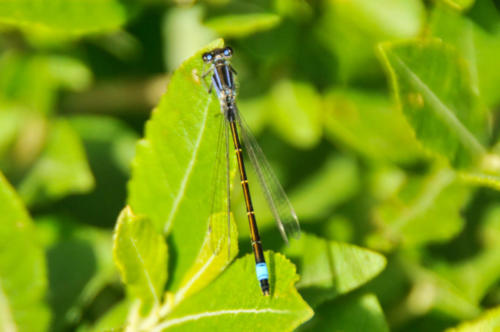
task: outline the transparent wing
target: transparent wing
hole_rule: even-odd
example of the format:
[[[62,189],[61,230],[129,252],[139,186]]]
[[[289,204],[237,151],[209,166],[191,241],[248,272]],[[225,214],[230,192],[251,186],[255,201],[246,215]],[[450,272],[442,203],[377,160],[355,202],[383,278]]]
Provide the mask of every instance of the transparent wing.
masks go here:
[[[214,254],[218,254],[220,250],[224,247],[223,239],[227,239],[227,249],[230,250],[230,216],[230,210],[231,206],[230,197],[230,175],[229,140],[229,131],[227,122],[222,115],[218,132],[217,145],[215,153],[214,166],[211,181],[211,207],[209,217],[209,230],[211,234],[211,247]],[[227,227],[222,227],[214,223],[227,222]],[[225,234],[221,234],[220,230],[224,230]],[[219,230],[216,232],[213,230]]]
[[[300,225],[296,214],[283,188],[274,174],[264,154],[245,121],[236,109],[236,118],[240,131],[240,135],[243,141],[243,146],[246,151],[254,169],[258,176],[260,184],[265,196],[269,207],[275,219],[278,228],[285,242],[288,243],[288,237],[298,237],[300,234]]]

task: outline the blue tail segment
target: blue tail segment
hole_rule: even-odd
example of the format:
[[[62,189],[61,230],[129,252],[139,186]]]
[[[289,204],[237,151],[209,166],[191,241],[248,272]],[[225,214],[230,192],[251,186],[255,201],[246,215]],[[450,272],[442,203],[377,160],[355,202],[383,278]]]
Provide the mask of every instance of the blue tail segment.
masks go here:
[[[261,262],[256,264],[256,272],[257,278],[260,284],[261,289],[264,296],[268,296],[270,287],[269,286],[269,275],[266,263],[265,262]]]
[[[265,279],[269,279],[269,275],[267,267],[267,265],[264,261],[263,263],[257,263],[256,265],[256,269],[257,279],[260,281]]]

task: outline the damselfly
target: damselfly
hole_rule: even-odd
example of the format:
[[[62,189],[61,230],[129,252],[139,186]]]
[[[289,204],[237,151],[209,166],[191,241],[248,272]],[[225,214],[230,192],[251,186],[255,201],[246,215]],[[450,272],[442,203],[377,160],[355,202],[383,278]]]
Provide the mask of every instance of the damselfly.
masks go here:
[[[250,229],[252,249],[255,257],[257,278],[263,295],[269,295],[269,276],[258,229],[242,152],[245,150],[257,174],[268,204],[284,241],[288,243],[288,236],[295,236],[299,234],[300,230],[298,219],[282,187],[270,167],[261,149],[242,118],[236,106],[236,87],[234,77],[236,73],[230,63],[233,50],[229,47],[224,47],[207,52],[202,55],[203,62],[211,67],[203,74],[203,78],[211,73],[211,80],[209,92],[214,88],[220,103],[221,111],[224,117],[225,149],[226,165],[229,165],[229,136],[228,131],[230,131],[237,161]],[[228,195],[228,210],[230,205]],[[230,171],[228,166],[225,171]],[[229,180],[229,174],[225,177]],[[229,222],[229,210],[228,212],[228,224]],[[229,188],[227,191],[229,196]]]

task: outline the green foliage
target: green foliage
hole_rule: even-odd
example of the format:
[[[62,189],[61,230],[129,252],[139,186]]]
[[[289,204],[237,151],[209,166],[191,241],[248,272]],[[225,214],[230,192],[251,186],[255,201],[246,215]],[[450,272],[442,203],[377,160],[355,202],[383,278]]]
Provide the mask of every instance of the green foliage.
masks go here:
[[[459,167],[468,167],[474,164],[485,152],[484,144],[487,139],[487,114],[473,90],[465,66],[453,49],[438,40],[403,43],[381,45],[382,57],[389,71],[395,93],[403,111],[414,130],[417,137],[429,149],[444,156],[453,165]]]
[[[0,0],[0,171],[0,257],[0,331],[166,331],[170,330],[245,331],[495,331],[500,303],[500,153],[498,117],[500,102],[500,8],[494,0],[438,0],[262,1],[212,0],[193,3],[119,0]],[[302,228],[301,237],[284,246],[250,165],[246,166],[262,243],[269,267],[271,295],[263,297],[256,279],[245,206],[233,153],[229,153],[229,189],[221,144],[223,117],[214,91],[207,93],[210,81],[201,53],[225,45],[233,46],[238,108],[249,124],[297,212]]]
[[[286,252],[292,260],[296,262],[299,268],[301,275],[301,279],[297,286],[309,304],[316,305],[350,291],[362,285],[375,276],[385,267],[385,258],[381,255],[371,251],[348,244],[336,242],[329,242],[311,235],[306,234],[302,234],[301,239],[293,242]]]
[[[375,294],[365,293],[367,294],[355,294],[351,297],[342,300],[333,307],[327,309],[329,311],[318,309],[318,318],[310,324],[305,326],[304,331],[309,331],[328,330],[332,329],[338,331],[363,331],[368,329],[375,332],[385,332],[390,330],[385,320],[383,312]]]
[[[0,5],[0,22],[24,28],[33,29],[38,32],[53,32],[60,34],[80,35],[84,34],[116,29],[122,25],[129,17],[129,10],[123,1],[113,0],[102,0],[86,1],[80,0],[74,1],[53,1],[46,3],[41,3],[35,0],[5,0]]]
[[[272,288],[271,297],[267,298],[262,297],[259,287],[254,278],[255,268],[255,262],[252,256],[248,255],[235,261],[222,275],[206,288],[188,299],[170,312],[166,320],[162,321],[153,331],[169,331],[200,330],[211,331],[215,329],[228,330],[265,331],[274,331],[278,329],[288,331],[292,330],[312,316],[312,311],[296,291],[293,285],[298,279],[293,265],[282,255],[267,253],[266,258],[270,266]],[[218,297],[221,301],[213,301],[214,297]]]
[[[2,218],[0,229],[0,278],[0,328],[4,331],[46,331],[49,324],[50,314],[43,302],[47,287],[46,272],[46,264],[41,246],[37,242],[32,221],[21,201],[4,177],[0,174],[0,211]]]
[[[493,331],[497,330],[500,326],[500,320],[499,322],[500,316],[499,309],[497,308],[488,311],[477,319],[471,322],[466,322],[459,325],[458,327],[454,328],[447,329],[446,332],[461,332],[484,331]]]
[[[78,136],[68,123],[63,120],[53,121],[54,128],[50,129],[50,133],[43,151],[29,172],[19,185],[19,192],[21,196],[27,204],[31,204],[40,203],[48,199],[55,199],[60,198],[72,193],[85,192],[90,190],[93,186],[93,178],[86,159],[82,144]],[[65,144],[60,144],[60,142],[65,142]]]
[[[371,246],[387,250],[398,245],[409,247],[419,246],[428,242],[446,241],[453,237],[462,230],[464,223],[460,213],[468,195],[468,191],[464,185],[457,182],[454,173],[447,169],[441,169],[422,178],[415,177],[408,180],[395,196],[390,198],[379,206],[375,212],[377,225],[380,229],[380,233],[371,238]],[[439,219],[439,227],[434,226]]]
[[[167,248],[162,236],[155,231],[151,223],[146,219],[136,217],[127,206],[122,212],[117,222],[117,227],[115,232],[114,255],[114,259],[120,271],[123,281],[126,285],[132,296],[140,299],[145,305],[159,305],[160,300],[164,284],[167,278]]]
[[[253,13],[251,14],[220,16],[205,21],[206,26],[214,30],[220,35],[226,37],[241,37],[263,30],[267,30],[272,28],[279,24],[281,19],[279,15],[272,13]]]

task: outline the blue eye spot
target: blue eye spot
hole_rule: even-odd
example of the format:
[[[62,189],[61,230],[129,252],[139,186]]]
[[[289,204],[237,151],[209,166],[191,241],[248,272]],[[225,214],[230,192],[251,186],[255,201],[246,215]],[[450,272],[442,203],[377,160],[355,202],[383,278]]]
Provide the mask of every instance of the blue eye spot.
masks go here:
[[[229,56],[230,54],[229,50],[224,50],[224,54],[225,56]]]
[[[212,58],[212,54],[211,56],[210,54],[205,57],[209,60],[213,59]]]

